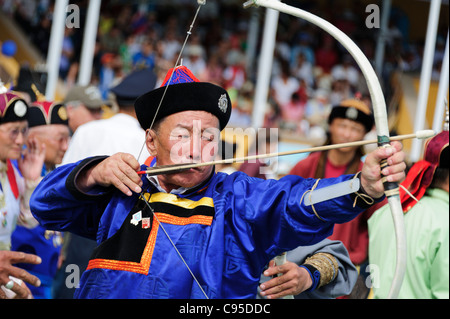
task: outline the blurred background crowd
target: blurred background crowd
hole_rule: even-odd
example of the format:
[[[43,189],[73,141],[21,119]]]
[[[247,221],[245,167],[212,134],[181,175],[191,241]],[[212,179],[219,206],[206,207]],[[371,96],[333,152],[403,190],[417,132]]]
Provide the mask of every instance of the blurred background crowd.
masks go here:
[[[285,15],[280,15],[269,99],[265,117],[265,127],[279,127],[284,132],[303,139],[323,137],[328,114],[332,106],[347,98],[358,97],[369,101],[366,83],[353,59],[346,50],[324,31],[304,21]],[[109,89],[134,69],[149,68],[158,75],[160,84],[168,69],[174,65],[189,26],[196,7],[195,1],[111,1],[102,2],[91,82],[100,88],[103,98],[108,98]],[[243,10],[241,1],[209,1],[200,15],[184,53],[182,63],[203,81],[209,81],[224,86],[232,97],[234,110],[230,125],[243,127],[251,125],[254,92],[257,73],[258,48],[255,53],[249,46],[249,25],[253,18],[263,24],[264,12],[260,10]],[[394,1],[391,13],[381,80],[389,109],[393,115],[399,103],[399,74],[420,72],[425,39],[425,24],[420,31],[416,25],[420,22],[410,13],[427,7],[427,3],[412,4],[408,10],[408,1]],[[326,19],[341,29],[353,39],[369,59],[373,61],[380,30],[366,27],[366,1],[294,1],[295,5]],[[54,1],[1,1],[1,7],[4,15],[14,20],[42,57],[47,57],[52,20]],[[66,28],[60,67],[60,77],[64,84],[59,93],[63,95],[76,84],[84,29],[78,28]],[[448,14],[443,9],[433,65],[433,79],[438,79],[443,57],[447,30]],[[88,1],[74,1],[80,10],[80,25],[84,26]],[[14,48],[3,48],[3,55],[14,57]],[[9,74],[16,80],[19,73],[17,65]]]

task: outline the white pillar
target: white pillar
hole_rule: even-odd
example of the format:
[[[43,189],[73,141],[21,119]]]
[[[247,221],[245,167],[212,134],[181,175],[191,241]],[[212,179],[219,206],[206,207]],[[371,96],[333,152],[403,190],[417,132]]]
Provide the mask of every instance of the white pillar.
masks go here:
[[[248,42],[246,53],[246,66],[248,74],[251,74],[254,70],[255,63],[254,60],[256,56],[257,46],[258,42],[259,28],[260,30],[259,23],[259,19],[260,13],[259,15],[260,10],[255,9],[251,9],[251,15],[247,37],[247,44]]]
[[[47,79],[47,83],[45,95],[47,100],[54,100],[56,87],[57,82],[59,77],[59,73],[60,61],[64,36],[66,15],[66,8],[68,4],[69,0],[57,0],[55,4],[51,32],[48,54],[47,55],[47,70],[48,74]]]
[[[274,51],[276,40],[277,30],[279,15],[279,11],[271,9],[266,9],[265,23],[263,33],[263,39],[258,69],[257,70],[257,79],[252,118],[252,126],[255,128],[259,128],[263,126],[267,103],[271,77]],[[274,2],[279,2],[279,0],[274,0]]]
[[[88,85],[91,81],[94,54],[98,25],[99,18],[101,5],[101,0],[90,0],[87,15],[85,26],[83,43],[80,62],[80,68],[78,80],[78,84],[83,86]]]
[[[439,88],[437,96],[434,116],[433,125],[433,130],[437,133],[441,132],[443,128],[443,124],[445,111],[445,100],[448,93],[449,79],[449,35],[448,33],[447,38],[445,52],[441,70],[440,78],[439,83]]]
[[[414,124],[414,131],[416,132],[425,128],[426,114],[427,105],[432,71],[438,24],[441,4],[441,0],[432,0],[429,13],[425,47],[424,52],[420,81],[420,85],[417,105]],[[410,160],[413,162],[420,160],[423,150],[423,141],[418,139],[413,139],[412,148],[410,156]]]
[[[384,0],[383,3],[381,22],[376,50],[375,59],[375,70],[381,80],[383,67],[385,52],[386,37],[388,33],[388,25],[390,16],[392,1],[390,0]]]

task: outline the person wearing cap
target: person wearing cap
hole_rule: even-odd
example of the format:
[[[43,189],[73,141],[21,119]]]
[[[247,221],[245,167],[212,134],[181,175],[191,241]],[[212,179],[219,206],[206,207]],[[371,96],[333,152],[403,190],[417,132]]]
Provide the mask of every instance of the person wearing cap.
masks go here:
[[[449,299],[449,293],[449,140],[449,131],[444,131],[428,140],[425,146],[423,159],[414,164],[409,170],[400,190],[400,197],[403,209],[407,246],[407,260],[405,276],[397,298],[404,299]],[[390,232],[394,228],[390,215],[389,205],[385,205],[374,213],[368,222],[369,230],[369,259],[371,267],[373,298],[387,298],[389,292],[382,283],[391,282],[394,275],[395,253],[395,239]]]
[[[98,120],[102,118],[102,109],[103,105],[110,106],[110,102],[102,100],[100,92],[98,88],[94,86],[75,86],[69,91],[64,100],[63,104],[66,106],[69,126],[70,130],[74,133],[78,127],[86,123],[94,120]]]
[[[241,172],[227,174],[214,171],[214,166],[205,166],[170,174],[153,176],[139,175],[137,171],[145,169],[131,154],[118,153],[108,157],[103,156],[93,157],[57,168],[40,183],[30,202],[34,214],[43,226],[49,229],[69,231],[97,240],[99,245],[94,251],[86,271],[82,275],[76,298],[255,298],[261,273],[265,265],[274,257],[285,251],[320,241],[331,234],[334,223],[348,221],[356,216],[369,205],[352,194],[314,205],[315,211],[301,203],[302,196],[317,183],[319,188],[354,178],[360,178],[364,189],[358,190],[377,200],[384,199],[379,163],[385,157],[391,165],[385,172],[389,181],[398,181],[404,178],[404,154],[399,143],[392,143],[393,148],[378,150],[369,154],[361,174],[317,181],[313,179],[307,180],[297,176],[286,176],[279,180],[265,180],[249,177]],[[178,67],[169,72],[162,86],[139,97],[134,104],[140,125],[147,130],[146,146],[154,159],[150,166],[155,166],[214,160],[219,142],[219,134],[227,125],[231,112],[231,100],[223,88],[210,83],[200,82],[186,67]]]
[[[156,77],[152,71],[146,69],[133,72],[123,79],[123,81],[110,90],[114,94],[119,109],[117,113],[110,118],[89,122],[78,128],[72,137],[71,144],[64,157],[63,164],[75,162],[86,157],[100,155],[112,155],[118,152],[124,152],[131,153],[137,158],[145,143],[145,131],[140,126],[137,120],[133,104],[138,97],[148,91],[154,88],[156,81]],[[149,155],[147,151],[143,150],[140,158],[142,164]]]
[[[25,145],[28,131],[28,104],[12,92],[1,92],[0,97],[0,251],[9,251],[11,247],[11,235],[18,222],[28,225],[31,215],[27,201],[39,179],[44,159],[43,149],[35,139],[28,140],[27,147],[23,152],[23,146]],[[31,262],[30,256],[27,257],[14,252],[10,254],[0,253],[2,265],[6,265],[0,272],[0,285],[5,285],[8,289],[4,287],[0,290],[0,298],[8,297],[16,293],[19,298],[28,298],[31,294],[28,288],[20,285],[7,276],[8,271],[11,276],[18,277],[35,285],[39,285],[38,279],[25,272],[21,273],[17,271],[15,267],[7,267],[8,263],[14,263],[20,260]]]
[[[321,152],[311,153],[307,158],[300,161],[292,168],[289,174],[297,175],[306,178],[325,178],[336,177],[345,174],[355,174],[362,169],[363,165],[364,147],[347,147]],[[326,145],[345,143],[363,140],[366,134],[371,131],[374,124],[374,120],[369,106],[365,103],[358,99],[342,100],[340,104],[333,107],[328,118],[328,131]],[[335,225],[333,233],[330,237],[331,240],[338,240],[343,242],[349,252],[351,260],[359,269],[361,275],[355,288],[355,293],[348,298],[365,298],[368,293],[368,289],[360,286],[365,280],[367,276],[365,272],[365,266],[367,262],[368,254],[368,241],[367,220],[380,205],[374,205],[351,221],[343,224]]]
[[[62,163],[63,157],[68,148],[70,137],[68,114],[67,110],[64,104],[56,102],[44,101],[40,101],[31,103],[29,110],[29,138],[35,138],[43,144],[45,144],[45,158],[44,162],[43,175],[53,170],[57,165]]]
[[[35,299],[51,299],[52,295],[51,291],[52,287],[52,283],[58,266],[58,260],[60,255],[62,243],[62,236],[59,232],[49,231],[40,225],[35,221],[35,227],[24,227],[19,224],[11,236],[12,250],[35,254],[42,258],[42,262],[38,265],[21,265],[21,267],[39,278],[42,284],[38,287],[28,286]],[[51,101],[38,101],[32,103],[29,108],[28,115],[29,130],[28,139],[35,139],[41,144],[45,145],[45,155],[44,164],[42,168],[42,176],[44,176],[53,170],[57,165],[61,163],[65,152],[68,147],[70,136],[67,114],[64,104]]]

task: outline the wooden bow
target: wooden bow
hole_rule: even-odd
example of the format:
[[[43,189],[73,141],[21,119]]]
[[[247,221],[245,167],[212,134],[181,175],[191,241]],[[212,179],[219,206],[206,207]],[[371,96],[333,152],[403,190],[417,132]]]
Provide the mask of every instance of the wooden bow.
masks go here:
[[[265,0],[251,0],[244,3],[244,9],[254,5],[265,7],[301,18],[319,27],[327,32],[343,45],[353,57],[358,64],[367,82],[373,106],[375,122],[378,138],[378,145],[381,147],[390,147],[389,140],[389,132],[386,103],[377,75],[370,62],[358,46],[344,33],[327,21],[306,11],[293,7],[277,1]],[[395,228],[397,253],[395,273],[388,296],[388,298],[396,298],[401,287],[406,269],[406,236],[404,224],[402,208],[399,195],[399,188],[397,183],[384,182],[385,192],[390,206]],[[382,167],[387,166],[386,160],[381,163]]]

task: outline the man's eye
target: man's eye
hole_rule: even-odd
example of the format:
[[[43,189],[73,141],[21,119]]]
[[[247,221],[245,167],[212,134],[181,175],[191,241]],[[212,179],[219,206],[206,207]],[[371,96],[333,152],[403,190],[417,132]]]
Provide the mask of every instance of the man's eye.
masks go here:
[[[207,136],[203,135],[202,138],[203,140],[208,141],[210,142],[214,140],[214,136]]]

